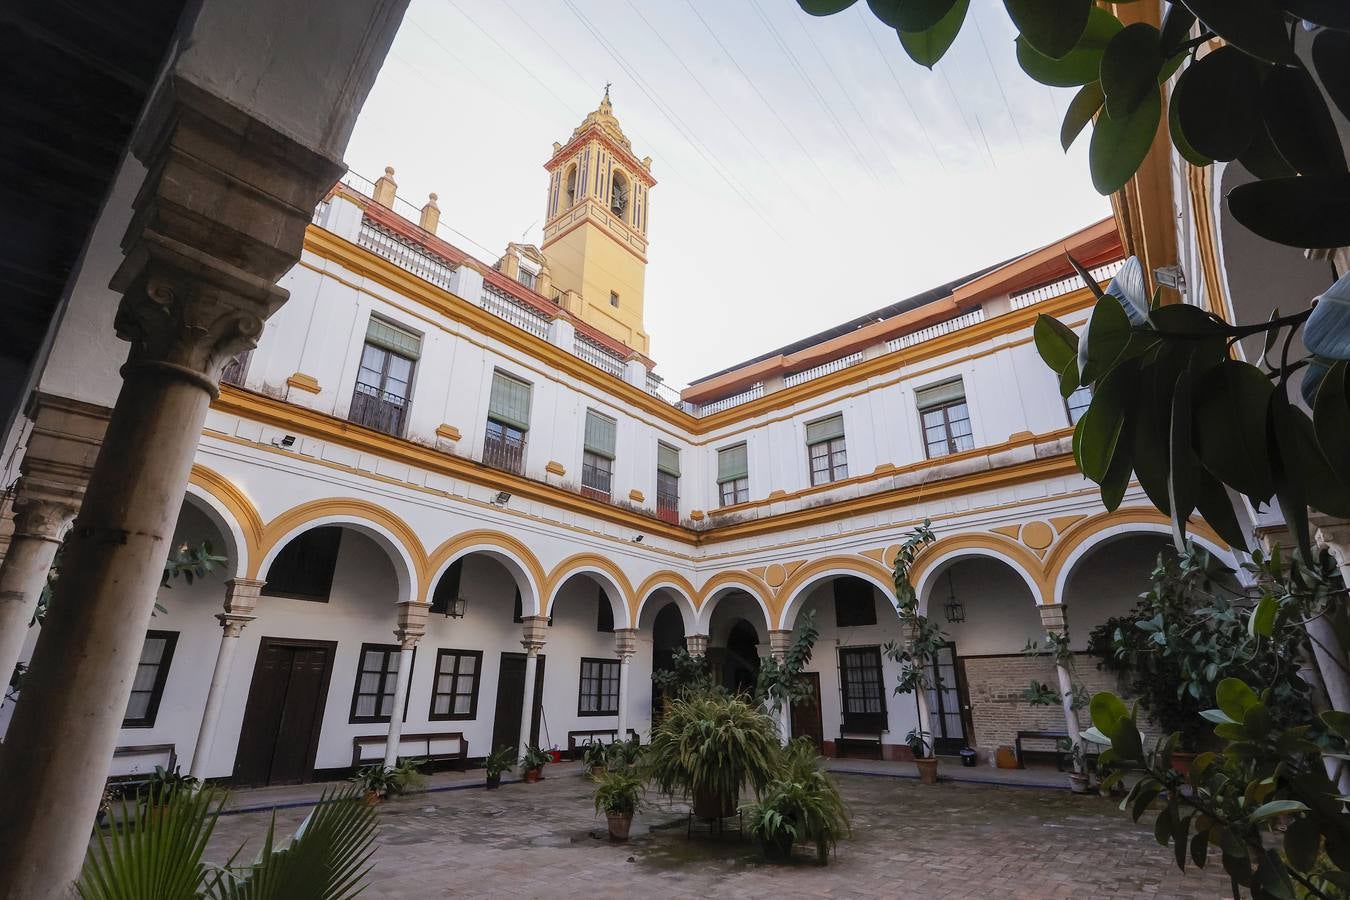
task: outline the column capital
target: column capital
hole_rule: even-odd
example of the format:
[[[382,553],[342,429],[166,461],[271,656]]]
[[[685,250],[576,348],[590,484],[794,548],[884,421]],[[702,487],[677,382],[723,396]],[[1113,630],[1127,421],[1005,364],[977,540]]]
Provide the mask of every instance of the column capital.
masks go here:
[[[1315,514],[1311,519],[1315,528],[1314,539],[1318,546],[1327,549],[1340,565],[1350,564],[1350,521],[1335,519]]]
[[[224,638],[239,638],[243,629],[249,622],[256,620],[256,616],[228,613],[220,613],[215,616],[222,626]]]
[[[414,649],[425,634],[429,608],[428,604],[412,601],[399,602],[398,626],[393,633],[398,640],[402,649]]]
[[[1066,604],[1060,603],[1058,604],[1039,604],[1038,609],[1041,620],[1042,626],[1048,633],[1063,634],[1067,632]]]
[[[521,644],[528,654],[534,655],[546,645],[546,630],[548,619],[544,616],[530,616],[522,618],[522,633]]]
[[[616,653],[622,662],[629,661],[636,651],[638,630],[631,629],[614,629]]]
[[[687,652],[692,656],[700,657],[707,655],[709,636],[706,634],[689,634],[685,636],[685,641]]]
[[[59,544],[65,530],[78,512],[80,498],[66,493],[44,490],[42,485],[36,484],[27,476],[21,476],[16,487],[16,493],[12,504],[14,512],[14,536]]]
[[[225,582],[226,594],[224,602],[225,615],[251,616],[257,604],[261,591],[265,585],[265,581],[240,577],[234,577]]]
[[[790,628],[786,630],[769,630],[769,649],[774,658],[782,661],[786,654],[791,644],[793,632]]]

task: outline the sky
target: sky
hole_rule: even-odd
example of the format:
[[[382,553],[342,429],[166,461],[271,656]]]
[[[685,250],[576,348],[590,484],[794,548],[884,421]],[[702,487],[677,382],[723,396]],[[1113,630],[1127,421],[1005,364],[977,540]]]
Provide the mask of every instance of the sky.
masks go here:
[[[600,100],[608,81],[614,110],[637,155],[654,157],[644,318],[658,372],[675,387],[1067,235],[1110,214],[1109,202],[1090,187],[1086,135],[1065,155],[1058,143],[1059,124],[1072,92],[1039,86],[1020,72],[1012,51],[1015,32],[999,0],[975,0],[961,37],[932,73],[912,62],[861,1],[837,16],[813,19],[790,0],[413,0],[356,127],[346,158],[351,170],[372,179],[393,165],[400,195],[420,207],[432,191],[459,247],[492,264],[510,241],[540,243],[548,177],[542,165]]]

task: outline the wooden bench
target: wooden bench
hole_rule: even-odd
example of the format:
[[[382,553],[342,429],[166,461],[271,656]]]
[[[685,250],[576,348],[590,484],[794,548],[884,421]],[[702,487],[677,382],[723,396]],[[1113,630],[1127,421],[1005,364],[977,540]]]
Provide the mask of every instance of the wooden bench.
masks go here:
[[[116,747],[109,767],[108,786],[122,794],[130,795],[146,783],[158,766],[172,773],[177,766],[176,745],[170,744],[136,745]]]
[[[579,759],[579,752],[588,744],[598,741],[602,743],[611,744],[617,740],[617,729],[599,729],[593,730],[570,731],[567,736],[567,752],[570,759]],[[635,730],[629,728],[629,740],[639,737]]]
[[[1019,768],[1025,768],[1024,752],[1022,746],[1023,740],[1049,740],[1057,742],[1055,752],[1057,770],[1064,771],[1065,756],[1071,756],[1058,748],[1058,742],[1070,740],[1067,732],[1057,731],[1021,730],[1016,733],[1015,750]]]
[[[842,732],[835,742],[835,758],[842,758],[852,755],[853,750],[860,750],[866,753],[866,758],[881,760],[884,758],[882,732]]]
[[[468,743],[461,732],[402,733],[399,740],[397,758],[404,759],[412,758],[431,762],[457,762],[460,771],[467,769]],[[352,766],[357,767],[381,763],[384,757],[388,735],[379,734],[353,737]]]

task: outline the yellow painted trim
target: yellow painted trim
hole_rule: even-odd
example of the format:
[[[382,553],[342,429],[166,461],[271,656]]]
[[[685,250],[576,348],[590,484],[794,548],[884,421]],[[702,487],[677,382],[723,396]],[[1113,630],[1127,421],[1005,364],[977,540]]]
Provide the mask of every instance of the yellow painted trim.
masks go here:
[[[727,587],[745,588],[751,590],[776,619],[778,612],[772,590],[760,580],[747,571],[719,572],[701,587],[696,600],[696,608],[701,611],[717,591]]]
[[[629,500],[640,505],[645,502],[645,495],[640,491],[636,489],[631,489],[629,493]]]
[[[560,477],[565,476],[566,472],[565,467],[560,462],[554,461],[549,461],[545,467],[546,472]]]
[[[540,591],[544,591],[548,579],[543,567],[534,554],[523,542],[506,533],[489,530],[475,530],[460,534],[444,542],[429,554],[427,569],[429,573],[434,574],[466,548],[496,547],[515,556],[529,571]],[[434,586],[428,588],[428,593],[434,590]],[[540,598],[540,604],[546,601]]]
[[[1045,562],[1048,584],[1052,590],[1066,561],[1074,550],[1100,532],[1119,525],[1148,524],[1170,527],[1170,518],[1155,509],[1143,507],[1123,507],[1113,511],[1105,511],[1085,518],[1068,527],[1059,537],[1047,556]],[[1220,548],[1232,548],[1206,523],[1193,516],[1188,522],[1188,530],[1205,538]]]
[[[1181,165],[1185,166],[1187,184],[1195,229],[1195,237],[1200,258],[1208,310],[1226,321],[1228,305],[1225,293],[1225,286],[1221,277],[1220,254],[1217,238],[1218,231],[1211,202],[1212,166],[1199,168],[1183,161]]]
[[[461,431],[457,428],[448,424],[443,423],[436,428],[435,433],[438,437],[457,442],[462,438]]]
[[[250,571],[246,574],[251,578],[261,560],[264,529],[263,523],[256,508],[242,491],[224,476],[200,464],[194,463],[189,476],[189,483],[197,486],[220,502],[231,513],[245,539]]]
[[[319,382],[314,377],[300,372],[296,372],[289,376],[286,382],[288,386],[307,393],[316,394],[320,393],[321,389]]]
[[[351,520],[372,522],[380,525],[393,534],[402,544],[412,561],[419,589],[423,596],[411,598],[423,603],[428,592],[427,554],[415,531],[402,519],[384,507],[365,500],[354,498],[326,498],[302,504],[280,514],[265,525],[259,557],[251,563],[249,577],[258,578],[263,558],[288,534],[301,525],[326,517],[340,517]]]
[[[872,560],[854,555],[840,555],[818,559],[796,569],[776,592],[778,623],[781,627],[784,609],[796,591],[816,578],[820,573],[835,569],[841,569],[863,576],[868,576],[878,579],[882,585],[892,584],[892,574],[888,569]]]
[[[636,610],[633,588],[625,573],[612,561],[600,555],[589,553],[580,553],[567,558],[555,566],[549,577],[544,593],[545,615],[550,615],[559,589],[568,578],[588,568],[599,569],[611,577],[620,589],[623,595],[620,599],[629,612],[630,620],[635,622]]]
[[[938,559],[956,551],[976,549],[988,550],[1009,557],[1023,567],[1039,588],[1040,596],[1032,598],[1037,604],[1053,603],[1053,581],[1047,578],[1046,569],[1040,560],[1019,543],[987,531],[940,536],[936,542],[927,546],[916,558],[911,568],[909,578],[912,585],[920,584],[924,574]]]
[[[691,605],[697,608],[699,592],[685,576],[670,570],[661,570],[647,577],[634,592],[635,606],[634,613],[636,617],[637,609],[656,587],[664,583],[674,584],[682,591]]]

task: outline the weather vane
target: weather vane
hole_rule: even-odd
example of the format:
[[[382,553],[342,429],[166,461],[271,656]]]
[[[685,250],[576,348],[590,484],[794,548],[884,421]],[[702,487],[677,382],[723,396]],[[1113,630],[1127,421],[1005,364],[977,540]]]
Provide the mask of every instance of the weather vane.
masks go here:
[[[609,92],[612,82],[607,82],[604,87],[604,93],[605,99],[609,99]]]

